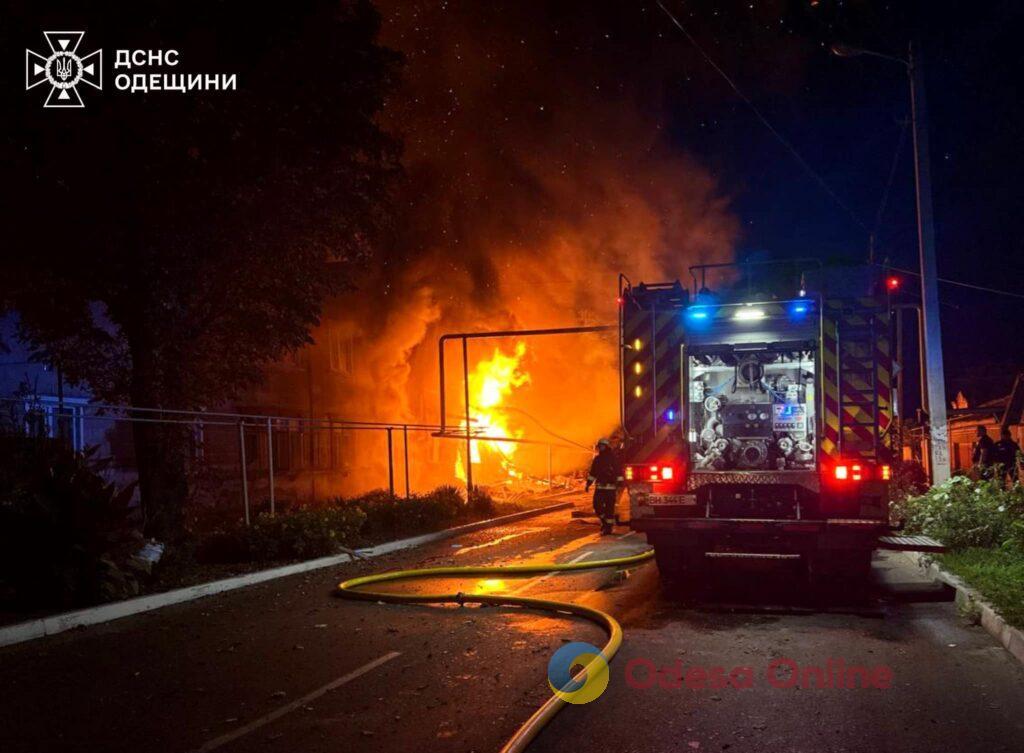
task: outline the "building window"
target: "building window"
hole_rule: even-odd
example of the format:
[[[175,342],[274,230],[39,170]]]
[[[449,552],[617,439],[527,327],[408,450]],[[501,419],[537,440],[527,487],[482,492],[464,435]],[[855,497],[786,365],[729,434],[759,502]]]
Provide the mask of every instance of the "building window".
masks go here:
[[[330,328],[328,335],[328,342],[331,371],[347,375],[352,375],[354,368],[354,336],[344,333],[340,328]]]
[[[68,441],[71,448],[80,452],[85,448],[84,433],[84,410],[88,400],[84,398],[64,398],[63,405],[57,396],[38,396],[24,402],[26,432],[32,436],[53,438],[62,437]]]

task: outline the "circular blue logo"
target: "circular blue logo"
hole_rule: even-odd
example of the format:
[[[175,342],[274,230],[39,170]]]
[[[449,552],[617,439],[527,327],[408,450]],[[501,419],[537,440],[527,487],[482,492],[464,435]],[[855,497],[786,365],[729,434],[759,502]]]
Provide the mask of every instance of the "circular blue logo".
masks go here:
[[[576,704],[585,704],[598,698],[607,688],[609,681],[608,661],[597,647],[585,642],[571,642],[561,647],[552,655],[548,665],[548,683],[555,695],[569,703]]]

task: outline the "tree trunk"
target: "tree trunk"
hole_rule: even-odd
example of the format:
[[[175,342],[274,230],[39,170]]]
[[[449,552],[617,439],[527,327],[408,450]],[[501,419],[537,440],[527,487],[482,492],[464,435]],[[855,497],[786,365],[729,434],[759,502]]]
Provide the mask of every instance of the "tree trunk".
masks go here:
[[[184,506],[188,492],[185,461],[187,446],[186,427],[180,424],[155,422],[161,414],[149,412],[134,412],[133,417],[146,420],[132,422],[132,430],[145,534],[163,541],[177,541],[184,535]],[[131,404],[140,407],[159,407],[166,404],[166,379],[162,379],[152,349],[142,342],[136,341],[130,343],[132,357]]]

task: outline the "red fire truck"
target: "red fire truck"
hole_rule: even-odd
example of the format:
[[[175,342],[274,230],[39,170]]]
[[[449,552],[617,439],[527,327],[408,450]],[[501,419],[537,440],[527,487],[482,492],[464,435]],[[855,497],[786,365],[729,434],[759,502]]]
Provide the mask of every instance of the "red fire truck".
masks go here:
[[[630,527],[644,533],[655,550],[659,570],[668,581],[731,559],[798,560],[812,578],[863,577],[869,571],[872,553],[877,547],[929,549],[936,543],[889,537],[889,488],[894,459],[893,341],[890,292],[885,276],[873,267],[806,268],[788,275],[765,269],[771,287],[756,286],[757,267],[734,271],[726,291],[697,290],[697,277],[726,264],[691,267],[694,291],[678,283],[634,284],[620,275],[621,418],[624,432],[623,459],[630,502]]]

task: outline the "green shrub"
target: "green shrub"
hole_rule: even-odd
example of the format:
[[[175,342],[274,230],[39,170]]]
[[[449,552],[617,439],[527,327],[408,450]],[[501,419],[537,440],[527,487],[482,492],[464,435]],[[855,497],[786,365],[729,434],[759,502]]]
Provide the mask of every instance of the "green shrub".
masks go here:
[[[138,592],[137,573],[131,568],[131,558],[143,543],[139,523],[130,506],[134,485],[119,490],[101,475],[108,462],[95,458],[95,448],[77,454],[59,440],[4,434],[0,438],[0,600],[19,608],[69,608],[127,597]]]
[[[408,499],[392,496],[384,491],[374,491],[355,498],[334,498],[322,506],[303,508],[273,517],[261,513],[249,528],[240,523],[220,530],[203,538],[197,549],[197,558],[203,562],[231,563],[319,557],[336,552],[339,545],[354,546],[363,541],[417,534],[447,527],[461,520],[493,517],[498,512],[496,504],[487,492],[479,489],[473,491],[467,503],[457,487],[442,486],[426,494],[412,496]]]
[[[1010,522],[1007,539],[1003,543],[1003,548],[1009,552],[1015,553],[1019,555],[1024,555],[1024,519],[1017,518]]]
[[[383,535],[394,535],[403,528],[403,516],[400,507],[399,499],[382,490],[378,490],[350,500],[340,498],[333,500],[330,504],[343,508],[352,508],[361,511],[365,517],[362,532],[366,536],[377,537]]]
[[[279,559],[308,559],[337,553],[340,546],[355,543],[366,516],[357,508],[324,508],[302,508],[280,516],[259,515],[250,528],[249,537],[249,548],[254,560],[265,561]]]
[[[309,559],[338,553],[341,546],[350,545],[356,542],[366,517],[358,508],[318,507],[299,509],[274,516],[260,513],[249,528],[240,523],[227,529],[210,534],[201,541],[197,550],[197,557],[200,561],[225,563],[244,562],[265,562],[278,560]]]
[[[392,496],[384,491],[375,491],[350,500],[340,499],[333,500],[331,504],[342,509],[353,508],[361,510],[366,518],[362,533],[369,537],[392,536],[434,530],[466,515],[470,510],[456,487],[443,486],[423,495],[413,495],[408,499]]]
[[[929,487],[928,476],[920,462],[914,461],[903,461],[893,467],[894,474],[890,486],[890,498],[895,501],[900,501],[909,497],[918,496],[925,493]]]
[[[959,475],[920,495],[897,501],[893,507],[894,518],[904,520],[907,533],[921,533],[939,539],[954,551],[971,547],[988,548],[1002,546],[1013,547],[1024,543],[1024,487],[1017,485],[1007,488],[998,480],[973,480]]]
[[[484,519],[495,516],[498,512],[497,506],[494,500],[486,490],[477,487],[473,489],[469,495],[467,506],[469,510],[470,515],[476,518]]]

